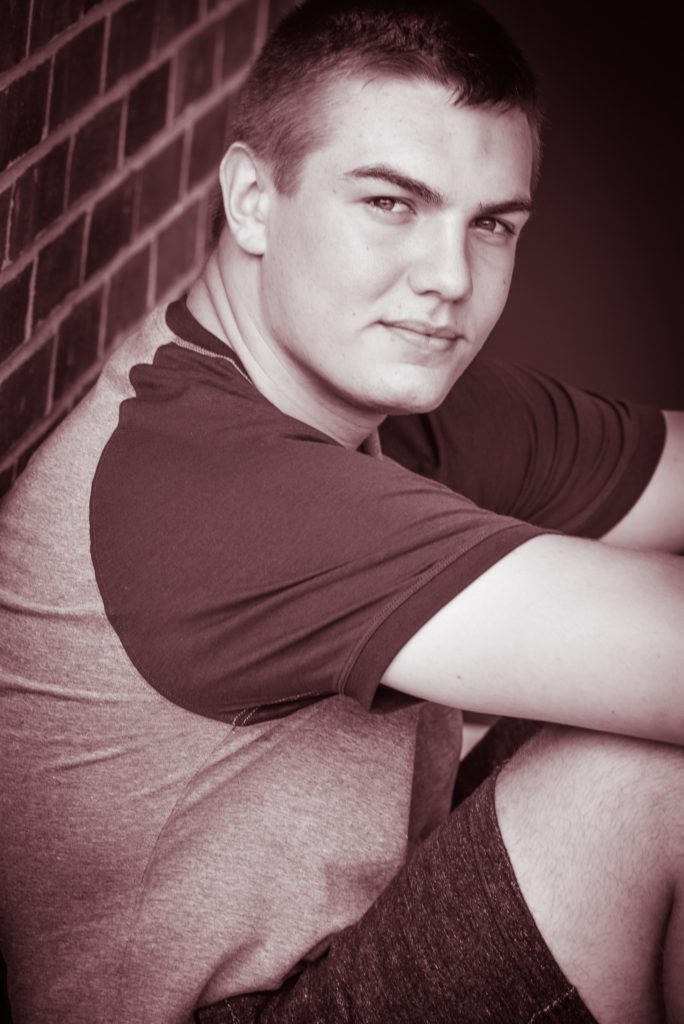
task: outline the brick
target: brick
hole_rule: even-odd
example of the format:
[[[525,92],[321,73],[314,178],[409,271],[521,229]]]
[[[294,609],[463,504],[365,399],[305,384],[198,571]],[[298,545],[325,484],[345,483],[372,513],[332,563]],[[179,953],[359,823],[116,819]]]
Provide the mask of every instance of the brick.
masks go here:
[[[80,271],[84,232],[85,217],[81,216],[56,239],[45,247],[39,254],[35,287],[33,320],[35,324],[49,314],[80,282]]]
[[[123,75],[140,67],[147,61],[151,53],[155,22],[154,0],[132,0],[112,16],[107,63],[106,81],[108,89]]]
[[[53,401],[58,402],[61,398],[96,362],[98,358],[100,321],[102,309],[103,289],[100,289],[79,303],[61,324],[58,332]]]
[[[26,55],[29,8],[28,0],[5,0],[3,7],[3,29],[0,35],[0,72],[4,71],[15,66]]]
[[[87,105],[99,92],[100,71],[102,58],[104,34],[104,22],[100,21],[86,29],[62,47],[55,57],[52,94],[50,108],[50,125],[51,129],[65,121]]]
[[[157,0],[157,38],[156,42],[157,48],[161,48],[198,20],[199,7],[198,0]]]
[[[223,33],[224,41],[222,71],[223,78],[227,78],[245,65],[251,58],[255,43],[257,16],[257,5],[248,0],[229,13],[223,22]]]
[[[50,2],[34,3],[33,17],[32,19],[30,52],[34,51],[51,40],[56,35],[76,22],[83,13],[84,0],[50,0]]]
[[[48,92],[49,64],[45,62],[37,68],[10,84],[0,95],[0,124],[3,128],[0,132],[0,173],[13,161],[28,151],[40,141],[43,131]]]
[[[113,277],[110,287],[106,333],[106,342],[107,346],[119,334],[124,331],[143,316],[147,309],[147,287],[149,275],[150,255],[149,246],[130,258]]]
[[[69,187],[69,200],[70,204],[100,184],[115,170],[117,164],[121,116],[124,101],[117,101],[104,109],[91,121],[86,124],[76,135],[71,163]]]
[[[23,343],[26,333],[26,321],[32,268],[30,264],[17,276],[0,287],[0,322],[2,326],[0,333],[0,362],[5,359]]]
[[[195,124],[193,132],[190,156],[189,175],[189,185],[193,184],[216,169],[222,158],[225,149],[226,127],[228,105],[226,100],[223,100]]]
[[[53,344],[51,340],[22,365],[6,380],[0,386],[0,452],[6,452],[12,447],[44,417],[47,406],[48,391]]]
[[[9,249],[10,258],[14,260],[32,244],[37,235],[57,219],[64,209],[64,199],[68,150],[68,142],[65,141],[53,149],[21,176],[15,184],[12,203]]]
[[[158,241],[158,250],[156,293],[157,301],[172,286],[175,281],[191,269],[195,259],[196,237],[198,218],[198,204],[195,204],[180,215],[168,228],[161,232]]]
[[[131,175],[109,194],[99,201],[93,212],[89,236],[86,269],[87,278],[104,266],[129,242],[132,234],[136,185],[136,177]]]
[[[10,209],[11,189],[8,188],[4,193],[0,194],[0,269],[4,265],[7,248],[7,237],[9,221]]]
[[[167,113],[168,87],[171,62],[167,62],[143,78],[130,93],[126,133],[125,152],[128,157],[136,152],[151,138],[165,126]]]
[[[140,202],[137,226],[138,230],[159,219],[177,201],[179,194],[183,140],[180,136],[159,153],[154,156],[141,171],[140,192]]]
[[[208,93],[212,86],[215,43],[217,38],[214,26],[210,26],[191,39],[181,50],[178,57],[175,113],[179,114],[188,105]]]

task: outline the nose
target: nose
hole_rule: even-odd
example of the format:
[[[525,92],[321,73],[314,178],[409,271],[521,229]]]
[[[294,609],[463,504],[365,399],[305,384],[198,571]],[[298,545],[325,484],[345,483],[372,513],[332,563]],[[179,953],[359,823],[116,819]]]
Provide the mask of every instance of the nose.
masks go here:
[[[437,294],[443,301],[461,302],[470,296],[473,285],[471,259],[468,249],[467,230],[450,220],[431,224],[425,231],[409,272],[409,283],[416,294]]]

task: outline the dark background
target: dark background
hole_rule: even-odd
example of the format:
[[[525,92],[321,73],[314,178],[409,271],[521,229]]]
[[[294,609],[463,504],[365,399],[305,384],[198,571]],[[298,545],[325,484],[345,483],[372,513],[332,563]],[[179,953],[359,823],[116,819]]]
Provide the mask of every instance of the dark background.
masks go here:
[[[550,0],[484,0],[485,5],[510,30],[540,78],[548,115],[544,161],[534,217],[523,238],[509,306],[489,343],[489,352],[532,365],[588,388],[667,407],[684,407],[684,356],[680,310],[684,296],[681,259],[684,242],[684,218],[682,198],[682,41],[673,5],[606,2],[555,3]]]

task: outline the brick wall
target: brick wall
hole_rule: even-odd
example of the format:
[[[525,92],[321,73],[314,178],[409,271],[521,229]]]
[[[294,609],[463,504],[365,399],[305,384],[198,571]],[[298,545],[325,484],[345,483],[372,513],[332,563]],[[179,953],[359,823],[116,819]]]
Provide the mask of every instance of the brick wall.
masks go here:
[[[256,0],[4,0],[0,36],[0,493],[8,488],[40,442],[92,384],[110,348],[158,302],[178,295],[198,273],[208,242],[215,171],[230,134],[230,100],[267,31],[269,18],[277,17],[288,4]]]

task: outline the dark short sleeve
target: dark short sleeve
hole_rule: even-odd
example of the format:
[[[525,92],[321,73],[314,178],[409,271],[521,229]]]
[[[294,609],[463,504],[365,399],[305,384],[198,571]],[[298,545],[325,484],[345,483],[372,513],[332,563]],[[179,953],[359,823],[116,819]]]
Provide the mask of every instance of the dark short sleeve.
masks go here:
[[[370,707],[386,665],[421,624],[487,568],[540,529],[482,509],[435,480],[426,479],[394,462],[343,448],[318,431],[284,415],[264,400],[229,361],[167,345],[158,350],[153,365],[136,366],[130,375],[136,395],[122,404],[120,421],[100,460],[91,496],[91,544],[96,575],[108,617],[133,663],[149,683],[175,702],[211,717],[229,718],[242,708],[266,707],[275,715],[279,707],[330,694],[345,694]]]
[[[561,383],[545,375],[480,357],[457,383],[440,409],[426,415],[389,418],[380,429],[383,449],[403,465],[466,496],[484,508],[556,530],[592,538],[601,537],[627,513],[644,490],[657,465],[665,439],[664,417],[658,409],[599,396]]]

